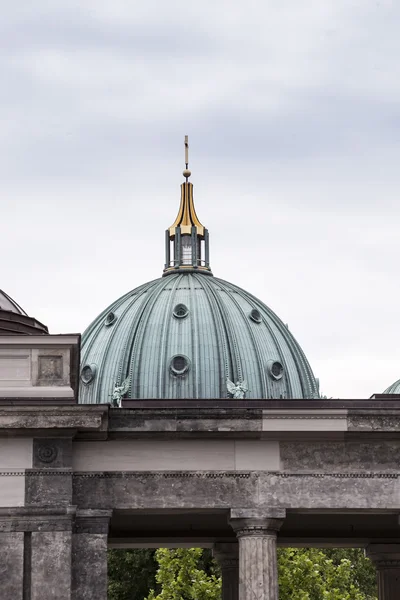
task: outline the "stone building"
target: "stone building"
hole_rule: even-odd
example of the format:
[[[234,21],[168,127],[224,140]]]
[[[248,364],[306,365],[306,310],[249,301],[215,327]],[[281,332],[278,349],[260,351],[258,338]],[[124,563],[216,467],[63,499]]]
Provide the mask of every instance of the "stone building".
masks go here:
[[[187,158],[178,216],[165,235],[166,258],[162,277],[132,290],[103,311],[86,330],[81,341],[79,335],[50,335],[45,326],[29,317],[7,294],[0,292],[0,600],[107,600],[107,547],[212,546],[223,572],[223,600],[278,600],[276,549],[278,544],[308,546],[363,546],[378,568],[380,600],[394,600],[400,597],[400,397],[390,392],[364,400],[320,400],[317,381],[297,340],[272,310],[248,292],[212,275],[208,232],[196,216]]]

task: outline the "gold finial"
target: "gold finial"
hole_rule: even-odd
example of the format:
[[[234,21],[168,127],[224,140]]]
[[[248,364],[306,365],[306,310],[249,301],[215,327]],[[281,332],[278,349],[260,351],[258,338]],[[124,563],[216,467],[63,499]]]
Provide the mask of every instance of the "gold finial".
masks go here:
[[[185,135],[184,143],[185,149],[185,165],[186,167],[183,172],[183,176],[185,177],[187,182],[191,174],[191,172],[188,168],[189,158],[188,159],[189,149],[188,137],[189,136]]]

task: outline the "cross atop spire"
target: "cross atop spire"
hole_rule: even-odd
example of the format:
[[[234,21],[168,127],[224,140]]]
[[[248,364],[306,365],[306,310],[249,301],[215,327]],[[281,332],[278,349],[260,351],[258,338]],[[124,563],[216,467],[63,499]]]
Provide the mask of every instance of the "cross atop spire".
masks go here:
[[[191,172],[188,167],[189,161],[189,148],[188,135],[185,135],[184,143],[185,149],[185,168],[183,172],[184,177],[186,178],[186,182],[188,182],[188,178],[190,177],[191,173]]]

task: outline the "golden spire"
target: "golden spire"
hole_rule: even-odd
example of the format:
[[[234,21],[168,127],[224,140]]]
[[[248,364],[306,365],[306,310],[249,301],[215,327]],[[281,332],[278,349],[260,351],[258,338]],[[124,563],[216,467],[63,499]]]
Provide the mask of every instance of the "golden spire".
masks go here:
[[[182,234],[190,234],[192,226],[196,227],[197,235],[204,236],[204,227],[199,220],[194,207],[193,194],[193,185],[187,181],[192,172],[188,169],[189,161],[189,149],[188,136],[186,135],[184,140],[185,154],[185,168],[182,175],[187,179],[181,186],[181,202],[178,214],[176,219],[172,226],[169,229],[169,233],[172,238],[175,234],[175,229],[180,226]]]
[[[185,168],[182,173],[186,180],[181,184],[181,199],[178,214],[173,224],[166,231],[165,243],[166,255],[164,276],[171,273],[194,272],[212,275],[209,260],[209,236],[208,231],[200,222],[195,212],[193,197],[193,184],[187,181],[191,174],[189,168],[189,150],[188,135],[184,137],[185,159]]]

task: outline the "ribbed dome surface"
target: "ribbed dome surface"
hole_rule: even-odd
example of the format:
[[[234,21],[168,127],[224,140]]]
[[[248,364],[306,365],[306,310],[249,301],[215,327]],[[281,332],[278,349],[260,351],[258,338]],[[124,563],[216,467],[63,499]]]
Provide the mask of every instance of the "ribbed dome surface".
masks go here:
[[[400,380],[398,380],[395,382],[384,391],[383,394],[400,394]]]
[[[83,334],[80,403],[109,403],[115,385],[130,377],[130,387],[126,397],[143,399],[194,398],[224,398],[228,397],[227,378],[235,382],[246,380],[249,389],[245,398],[318,398],[317,385],[307,359],[289,330],[267,306],[237,286],[209,275],[190,273],[177,273],[149,282],[126,294],[101,313]]]

